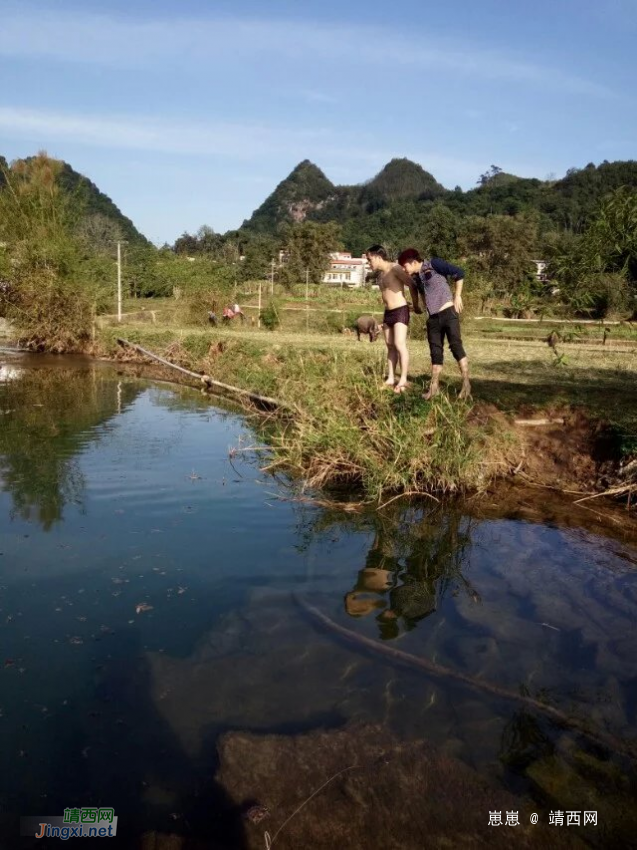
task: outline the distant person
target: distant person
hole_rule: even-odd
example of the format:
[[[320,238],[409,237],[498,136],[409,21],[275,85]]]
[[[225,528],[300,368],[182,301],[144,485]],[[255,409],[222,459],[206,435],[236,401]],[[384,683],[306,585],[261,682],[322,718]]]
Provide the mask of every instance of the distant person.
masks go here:
[[[385,307],[383,322],[383,331],[387,347],[388,374],[385,384],[394,388],[395,393],[402,393],[406,388],[408,375],[409,357],[407,346],[407,332],[410,316],[410,309],[405,296],[405,286],[410,292],[415,312],[422,312],[418,305],[418,293],[415,283],[402,267],[389,260],[386,250],[380,245],[376,244],[367,249],[366,256],[373,271],[380,272],[379,285]],[[396,367],[400,363],[400,380],[396,379]]]
[[[239,304],[235,302],[235,303],[232,308],[235,315],[235,316],[240,315],[242,323],[245,319],[245,315],[242,311]]]
[[[423,259],[416,249],[410,248],[403,251],[398,258],[399,263],[406,273],[416,280],[417,288],[424,300],[429,316],[427,323],[427,334],[432,364],[432,377],[429,389],[424,398],[430,401],[439,391],[439,382],[444,360],[444,341],[446,336],[453,356],[457,361],[462,377],[462,387],[459,397],[463,399],[471,396],[471,387],[469,377],[469,363],[462,343],[459,316],[463,309],[462,292],[464,277],[463,270],[439,258]],[[453,297],[447,278],[452,278],[455,282],[455,293]],[[418,294],[414,298],[414,306],[418,304]]]
[[[211,310],[209,311],[208,312],[208,319],[209,323],[211,326],[216,327],[217,325],[217,317],[215,312]]]

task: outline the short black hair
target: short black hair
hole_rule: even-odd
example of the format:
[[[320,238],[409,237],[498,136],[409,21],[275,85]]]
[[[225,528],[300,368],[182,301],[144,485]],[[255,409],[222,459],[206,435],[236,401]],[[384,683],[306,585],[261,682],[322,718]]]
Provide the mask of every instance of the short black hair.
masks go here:
[[[398,258],[398,262],[402,267],[406,263],[415,261],[422,262],[422,258],[420,254],[416,249],[412,248],[408,248],[401,252]]]
[[[387,252],[383,246],[379,244],[375,244],[366,250],[366,255],[377,256],[384,260],[388,260],[388,256]]]

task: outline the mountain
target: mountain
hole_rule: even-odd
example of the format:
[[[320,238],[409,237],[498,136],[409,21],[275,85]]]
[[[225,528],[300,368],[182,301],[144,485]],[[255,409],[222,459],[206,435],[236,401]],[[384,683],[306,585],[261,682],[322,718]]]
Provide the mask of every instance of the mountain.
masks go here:
[[[109,219],[118,226],[124,239],[133,244],[148,246],[151,244],[137,229],[131,219],[125,216],[111,199],[105,194],[89,179],[75,171],[68,163],[64,162],[63,167],[59,180],[64,191],[74,195],[82,205],[86,216],[101,215]]]
[[[395,158],[390,161],[373,179],[362,188],[360,200],[364,203],[370,197],[376,198],[382,203],[390,203],[394,201],[407,198],[425,200],[433,200],[445,194],[447,190],[435,180],[433,176],[419,165],[405,158],[399,159]]]
[[[81,206],[84,218],[89,219],[94,216],[100,216],[108,219],[117,226],[123,238],[131,244],[135,244],[139,246],[147,246],[151,244],[137,229],[132,221],[124,215],[112,200],[105,194],[90,180],[76,171],[68,163],[63,162],[59,182],[63,191],[73,197],[73,201]],[[5,183],[3,172],[8,166],[6,159],[0,155],[0,191]]]
[[[502,171],[495,166],[480,178],[480,185],[467,191],[446,189],[419,165],[405,158],[392,160],[373,179],[361,185],[334,186],[318,167],[306,160],[298,165],[243,225],[244,232],[256,231],[265,235],[274,235],[282,223],[308,219],[320,222],[336,222],[342,226],[344,240],[350,250],[358,252],[379,239],[393,240],[398,244],[414,241],[423,228],[431,227],[431,215],[440,217],[440,206],[458,220],[470,216],[535,214],[540,216],[544,229],[566,229],[580,233],[594,215],[603,197],[621,185],[637,190],[637,161],[604,162],[597,166],[592,163],[581,169],[570,169],[561,180],[546,180],[519,177]]]
[[[289,176],[278,185],[274,191],[243,225],[243,228],[259,232],[273,232],[281,223],[303,221],[309,213],[320,210],[335,192],[335,187],[318,167],[307,159],[296,166]]]

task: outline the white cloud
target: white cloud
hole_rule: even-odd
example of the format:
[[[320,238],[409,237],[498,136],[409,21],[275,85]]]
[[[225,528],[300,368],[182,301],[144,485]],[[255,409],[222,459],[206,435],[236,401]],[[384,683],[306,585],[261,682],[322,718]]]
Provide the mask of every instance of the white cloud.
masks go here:
[[[320,128],[306,130],[288,127],[222,123],[214,124],[176,122],[151,116],[134,118],[115,115],[88,115],[0,106],[0,130],[5,136],[32,142],[39,148],[58,150],[60,143],[121,150],[162,153],[187,157],[206,157],[231,161],[262,161],[273,156],[284,156],[292,164],[306,158],[312,159],[338,182],[353,183],[370,178],[396,154],[395,150],[374,146],[366,147],[356,135],[349,137],[343,130],[331,131]],[[484,167],[484,163],[447,155],[432,149],[405,151],[401,154],[420,163],[446,185],[470,184]],[[249,174],[244,179],[255,180]]]
[[[334,104],[338,103],[338,98],[323,92],[311,90],[304,90],[300,92],[303,99],[310,103]]]
[[[162,120],[150,117],[133,119],[126,116],[90,116],[5,106],[0,106],[0,129],[8,136],[36,140],[40,146],[49,144],[51,140],[64,140],[107,148],[118,148],[188,155],[202,155],[254,159],[273,152],[294,151],[322,140],[328,136],[326,131],[319,129],[276,128],[258,125],[220,123],[213,125]]]
[[[165,66],[174,61],[209,67],[219,63],[227,70],[228,62],[248,61],[264,54],[295,62],[296,72],[302,73],[309,55],[318,66],[327,55],[337,55],[341,66],[386,63],[385,53],[372,47],[387,38],[386,33],[371,26],[329,25],[313,22],[220,18],[142,19],[131,17],[117,17],[88,12],[61,12],[23,6],[4,9],[0,31],[0,55],[49,58],[67,62],[95,63],[126,68],[145,67],[159,62]],[[566,93],[604,97],[616,97],[609,88],[599,83],[529,60],[508,57],[499,52],[478,49],[469,43],[459,48],[456,39],[448,43],[441,37],[418,38],[416,33],[414,43],[424,45],[422,50],[405,50],[397,43],[391,57],[392,63],[426,68],[429,75],[460,76],[523,83]]]

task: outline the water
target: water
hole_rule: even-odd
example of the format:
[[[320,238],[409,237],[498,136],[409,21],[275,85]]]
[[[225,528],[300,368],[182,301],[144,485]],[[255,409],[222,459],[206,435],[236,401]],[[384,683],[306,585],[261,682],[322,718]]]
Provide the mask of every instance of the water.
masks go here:
[[[245,847],[249,830],[236,807],[255,790],[249,758],[236,789],[222,786],[217,746],[229,732],[306,737],[316,730],[376,729],[376,738],[427,742],[496,787],[517,795],[520,813],[538,811],[546,823],[551,809],[598,810],[600,825],[576,831],[585,846],[629,846],[636,823],[617,814],[635,795],[634,761],[617,751],[636,742],[637,670],[634,618],[637,607],[637,553],[627,525],[608,536],[569,521],[535,522],[486,512],[481,504],[404,506],[398,501],[381,513],[349,514],[291,500],[290,486],[259,471],[266,455],[242,451],[259,442],[242,416],[212,405],[197,392],[146,382],[89,362],[5,357],[0,365],[0,748],[0,823],[6,847],[18,847],[18,815],[60,815],[67,806],[113,806],[120,820],[119,846],[135,847],[142,832],[177,833],[216,842],[202,846]],[[588,736],[517,700],[453,678],[448,671],[553,705],[592,733]],[[438,665],[433,675],[385,653],[393,648]],[[339,626],[374,642],[371,648],[336,631]],[[308,604],[332,622],[317,621]]]

